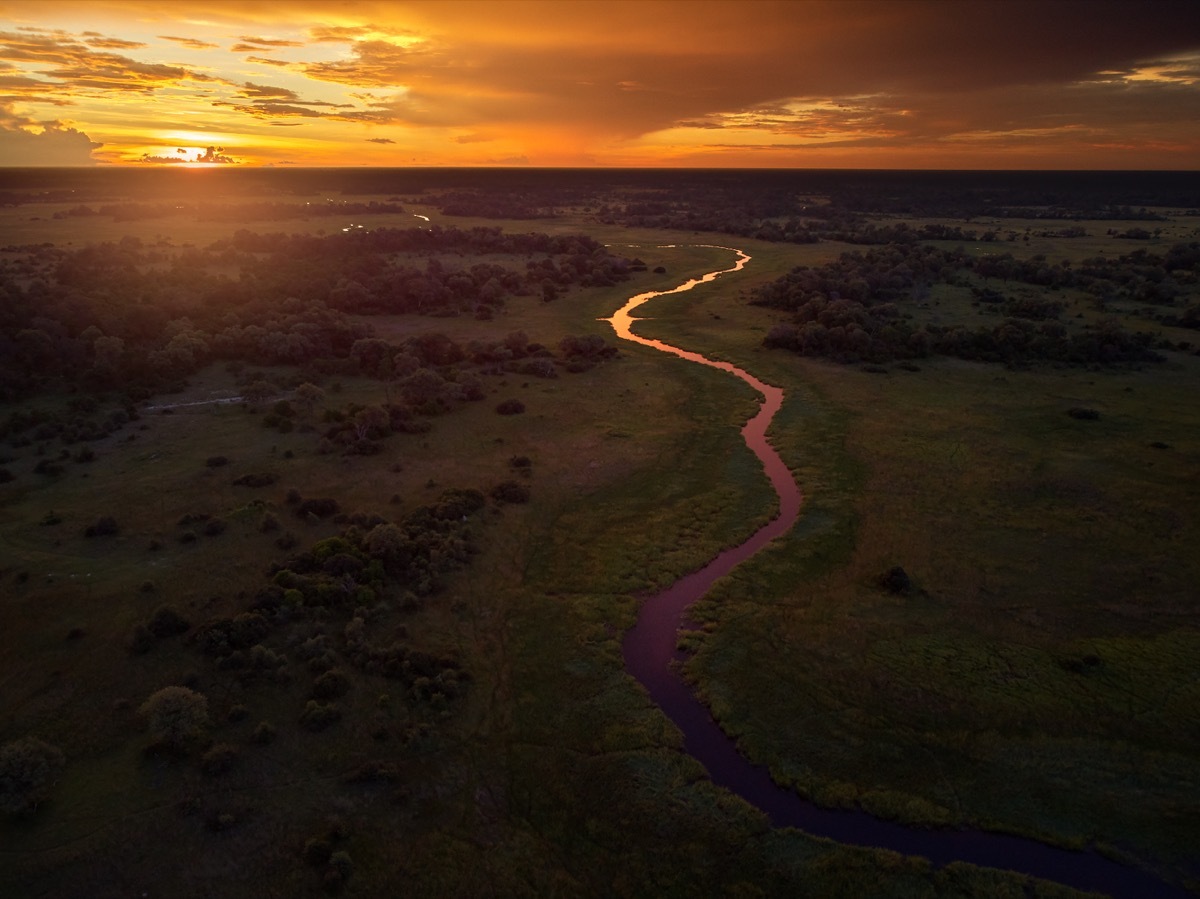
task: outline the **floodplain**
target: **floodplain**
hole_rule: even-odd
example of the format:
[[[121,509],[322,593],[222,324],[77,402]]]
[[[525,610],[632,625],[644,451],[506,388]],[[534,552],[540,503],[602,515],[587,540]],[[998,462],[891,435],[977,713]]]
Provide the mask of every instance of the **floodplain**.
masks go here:
[[[810,800],[921,827],[997,831],[1100,852],[1195,892],[1200,831],[1198,568],[1200,220],[1185,178],[1065,178],[1051,202],[1046,181],[980,175],[979,195],[1004,218],[947,206],[935,178],[662,174],[316,172],[267,175],[211,171],[104,180],[99,172],[4,183],[0,222],[4,357],[0,501],[0,746],[43,744],[42,769],[6,783],[0,887],[29,895],[443,895],[800,895],[1071,896],[1069,888],[1013,872],[929,862],[767,826],[762,814],[709,782],[671,725],[622,668],[621,643],[642,599],[742,540],[773,515],[774,497],[737,432],[757,402],[741,382],[617,340],[603,320],[631,296],[729,266],[734,246],[752,256],[744,272],[646,306],[638,333],[732,362],[788,393],[770,436],[806,495],[798,525],[694,606],[684,673],[744,754]],[[187,690],[195,726],[171,730],[149,700],[170,686]]]

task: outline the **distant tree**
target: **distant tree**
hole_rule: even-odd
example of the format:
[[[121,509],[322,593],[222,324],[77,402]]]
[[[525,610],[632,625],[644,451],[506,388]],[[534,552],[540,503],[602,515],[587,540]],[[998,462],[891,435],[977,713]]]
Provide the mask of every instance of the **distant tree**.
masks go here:
[[[244,400],[253,405],[260,405],[270,398],[275,392],[275,388],[270,384],[264,380],[258,379],[243,388],[242,393]]]
[[[168,686],[152,694],[140,708],[139,713],[146,718],[151,735],[156,743],[178,749],[200,734],[208,722],[208,709],[207,700],[202,694],[181,686]]]
[[[304,382],[295,389],[294,399],[305,415],[312,415],[315,409],[325,398],[325,391],[319,387],[309,382]]]
[[[36,738],[27,737],[6,744],[0,748],[0,811],[9,814],[20,814],[35,810],[38,804],[46,798],[49,789],[53,784],[64,764],[64,757],[59,749]]]

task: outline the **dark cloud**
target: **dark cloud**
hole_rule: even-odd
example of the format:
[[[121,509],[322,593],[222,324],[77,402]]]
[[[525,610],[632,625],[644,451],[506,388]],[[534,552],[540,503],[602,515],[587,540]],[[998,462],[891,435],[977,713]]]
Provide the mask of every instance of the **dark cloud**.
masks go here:
[[[269,99],[298,100],[298,95],[293,91],[286,88],[255,84],[251,82],[245,82],[238,92],[239,96],[250,99]]]
[[[388,138],[367,138],[366,141],[379,144],[392,144],[397,143],[393,140]]]
[[[225,154],[225,148],[210,146],[202,150],[195,148],[196,156],[192,158],[187,156],[188,150],[180,149],[175,150],[178,155],[168,155],[164,156],[148,154],[144,154],[140,161],[144,163],[155,164],[210,164],[233,165],[238,164],[238,160]]]
[[[38,133],[22,128],[0,124],[0,157],[7,166],[71,166],[92,165],[96,162],[91,153],[103,145],[92,140],[84,133],[56,122],[42,124],[42,130]]]

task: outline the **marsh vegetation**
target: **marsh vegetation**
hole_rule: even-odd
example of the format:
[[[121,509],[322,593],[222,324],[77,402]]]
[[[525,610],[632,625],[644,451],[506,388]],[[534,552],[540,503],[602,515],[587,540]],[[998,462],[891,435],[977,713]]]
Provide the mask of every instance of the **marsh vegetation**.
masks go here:
[[[249,895],[687,894],[705,888],[749,895],[1066,895],[1065,889],[1008,872],[928,862],[768,828],[762,815],[706,780],[673,727],[622,668],[620,645],[641,600],[746,537],[774,514],[775,497],[737,432],[757,403],[745,384],[615,340],[604,319],[628,297],[729,266],[731,234],[754,259],[743,273],[645,308],[641,333],[736,364],[788,393],[770,437],[806,494],[799,523],[695,606],[684,673],[743,752],[804,797],[923,827],[976,827],[1091,847],[1195,890],[1200,823],[1196,485],[1200,203],[1188,178],[920,176],[703,173],[235,172],[46,172],[3,184],[0,218],[0,603],[3,890],[30,893]],[[187,185],[213,174],[201,201]]]

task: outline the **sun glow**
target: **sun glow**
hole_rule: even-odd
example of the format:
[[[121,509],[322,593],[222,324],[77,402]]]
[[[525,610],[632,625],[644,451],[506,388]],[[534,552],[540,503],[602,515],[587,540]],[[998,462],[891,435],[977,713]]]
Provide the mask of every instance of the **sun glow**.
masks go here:
[[[671,165],[687,158],[740,166],[878,165],[881,159],[943,158],[948,143],[979,148],[969,167],[1044,165],[1043,135],[1053,135],[1056,163],[1065,166],[1200,168],[1200,39],[1185,43],[1186,28],[1171,26],[1166,12],[1128,31],[1109,22],[1103,45],[1068,30],[1052,52],[983,3],[935,26],[920,3],[894,3],[864,19],[853,4],[784,4],[763,4],[752,18],[717,0],[680,15],[677,3],[639,2],[636,16],[597,15],[599,6],[529,2],[285,3],[175,3],[0,0],[8,24],[0,25],[0,163],[151,164],[217,147],[240,165]],[[995,156],[996,135],[1004,135],[1004,157]]]

